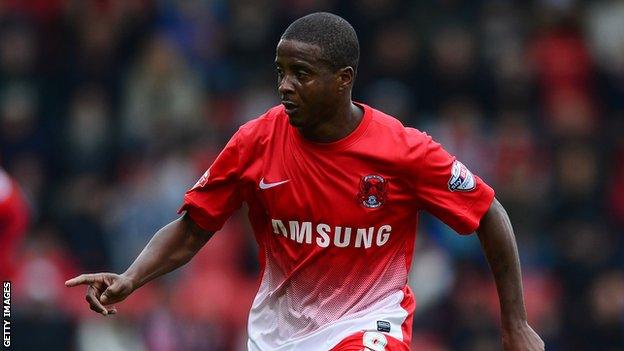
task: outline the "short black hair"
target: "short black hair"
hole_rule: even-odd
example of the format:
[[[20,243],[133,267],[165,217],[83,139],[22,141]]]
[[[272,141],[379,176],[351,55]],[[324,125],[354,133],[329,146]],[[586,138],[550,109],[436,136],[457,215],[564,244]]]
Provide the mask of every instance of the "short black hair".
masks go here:
[[[300,18],[291,23],[280,38],[284,40],[295,40],[310,44],[316,45],[320,47],[324,58],[334,70],[350,66],[357,72],[359,57],[359,42],[355,31],[349,22],[337,15],[325,12],[316,12]]]

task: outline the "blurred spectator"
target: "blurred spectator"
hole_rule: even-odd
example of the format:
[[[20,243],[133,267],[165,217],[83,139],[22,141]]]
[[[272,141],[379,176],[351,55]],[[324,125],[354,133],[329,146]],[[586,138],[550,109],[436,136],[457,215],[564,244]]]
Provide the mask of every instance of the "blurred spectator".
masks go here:
[[[621,270],[605,271],[595,280],[588,297],[592,313],[590,318],[592,325],[590,334],[594,343],[590,346],[605,350],[616,350],[624,345],[624,333],[622,333],[622,324],[624,320],[624,271]]]
[[[0,99],[1,103],[0,116],[0,144],[2,148],[3,160],[6,164],[8,169],[12,170],[16,163],[19,163],[21,158],[29,154],[38,156],[47,154],[47,141],[37,121],[37,92],[29,81],[19,81],[14,83],[8,83],[2,88],[0,88]]]
[[[60,186],[56,201],[60,204],[56,209],[59,226],[62,230],[63,239],[67,242],[69,248],[73,254],[73,258],[79,263],[82,268],[88,271],[98,271],[111,267],[110,249],[107,245],[109,239],[106,235],[101,214],[105,212],[105,207],[110,200],[110,190],[100,177],[93,173],[84,173],[75,177],[68,178],[66,182]]]
[[[135,143],[154,147],[150,143],[170,145],[176,140],[180,140],[198,130],[201,125],[201,87],[200,82],[187,65],[184,57],[180,56],[173,43],[164,36],[155,35],[150,41],[136,66],[131,70],[126,83],[127,100],[125,106],[122,125],[124,138],[131,144]]]
[[[15,264],[19,250],[27,230],[29,219],[29,212],[28,205],[17,183],[0,167],[0,241],[2,245],[0,249],[0,276],[8,280],[12,277],[16,268]]]
[[[449,295],[455,279],[455,271],[448,253],[437,246],[429,240],[425,238],[421,238],[417,243],[409,277],[410,285],[415,295],[418,296],[418,310],[414,313],[418,316],[427,312],[427,310],[438,304]],[[426,233],[420,233],[422,237]]]
[[[553,14],[552,23],[546,23],[539,34],[534,40],[532,49],[534,56],[537,78],[547,119],[545,123],[552,133],[559,136],[592,135],[596,132],[598,115],[595,109],[594,93],[595,87],[595,72],[592,58],[583,39],[579,26],[572,14]]]
[[[599,193],[600,180],[599,175],[600,165],[600,161],[594,147],[590,144],[570,142],[572,143],[563,143],[556,146],[554,158],[554,182],[553,187],[555,198],[554,202],[556,210],[564,215],[571,215],[582,212],[588,215],[596,214],[601,208],[599,198],[594,195]]]
[[[101,89],[86,87],[77,92],[70,105],[69,120],[66,150],[71,150],[71,153],[67,156],[69,169],[75,172],[88,171],[95,171],[103,173],[109,168],[110,157],[109,153],[112,130],[110,124],[110,107],[107,102],[104,93]]]
[[[512,211],[517,207],[524,210],[529,210],[541,205],[541,200],[545,200],[544,195],[549,184],[547,177],[547,156],[543,150],[543,146],[538,143],[534,133],[530,128],[530,121],[526,112],[509,110],[502,112],[496,125],[493,143],[493,165],[492,173],[498,196],[504,200],[506,209]]]
[[[66,250],[63,243],[59,241],[59,234],[57,228],[50,224],[39,226],[33,230],[25,244],[24,248],[16,262],[17,269],[12,287],[14,306],[15,324],[21,327],[15,329],[14,339],[19,341],[19,347],[28,350],[42,349],[53,350],[69,350],[73,342],[73,336],[75,325],[70,316],[82,306],[82,292],[67,292],[63,287],[65,280],[77,273],[72,257]]]

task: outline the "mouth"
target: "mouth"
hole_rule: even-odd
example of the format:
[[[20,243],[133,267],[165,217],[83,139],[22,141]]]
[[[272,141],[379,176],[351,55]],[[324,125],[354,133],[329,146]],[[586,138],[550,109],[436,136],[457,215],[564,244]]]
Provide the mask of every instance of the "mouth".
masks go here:
[[[289,116],[295,113],[298,108],[298,106],[294,103],[290,101],[284,100],[282,100],[281,104],[285,107],[285,111]]]

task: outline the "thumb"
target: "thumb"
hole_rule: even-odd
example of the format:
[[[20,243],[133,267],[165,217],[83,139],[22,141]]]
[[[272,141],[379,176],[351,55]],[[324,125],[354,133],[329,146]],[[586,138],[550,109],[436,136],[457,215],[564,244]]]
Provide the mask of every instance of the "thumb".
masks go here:
[[[119,285],[116,281],[115,283],[108,287],[102,294],[99,299],[101,303],[105,305],[113,303],[119,298],[120,290],[121,290]]]

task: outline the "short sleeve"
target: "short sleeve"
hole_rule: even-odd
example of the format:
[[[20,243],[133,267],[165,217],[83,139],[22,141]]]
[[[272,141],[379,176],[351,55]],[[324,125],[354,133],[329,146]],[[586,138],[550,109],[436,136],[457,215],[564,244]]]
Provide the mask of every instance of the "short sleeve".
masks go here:
[[[414,185],[417,201],[422,208],[438,218],[457,232],[461,234],[470,234],[478,228],[481,219],[489,208],[494,198],[494,190],[480,178],[472,173],[468,168],[453,156],[448,153],[442,146],[425,133],[413,130],[412,137],[420,139],[412,153],[414,157],[410,161],[415,168],[410,167],[414,172]]]
[[[236,133],[204,174],[193,187],[185,193],[183,204],[178,213],[186,211],[193,221],[199,225],[202,229],[213,232],[219,230],[234,211],[242,206],[240,171],[240,159],[238,143],[239,133]]]

